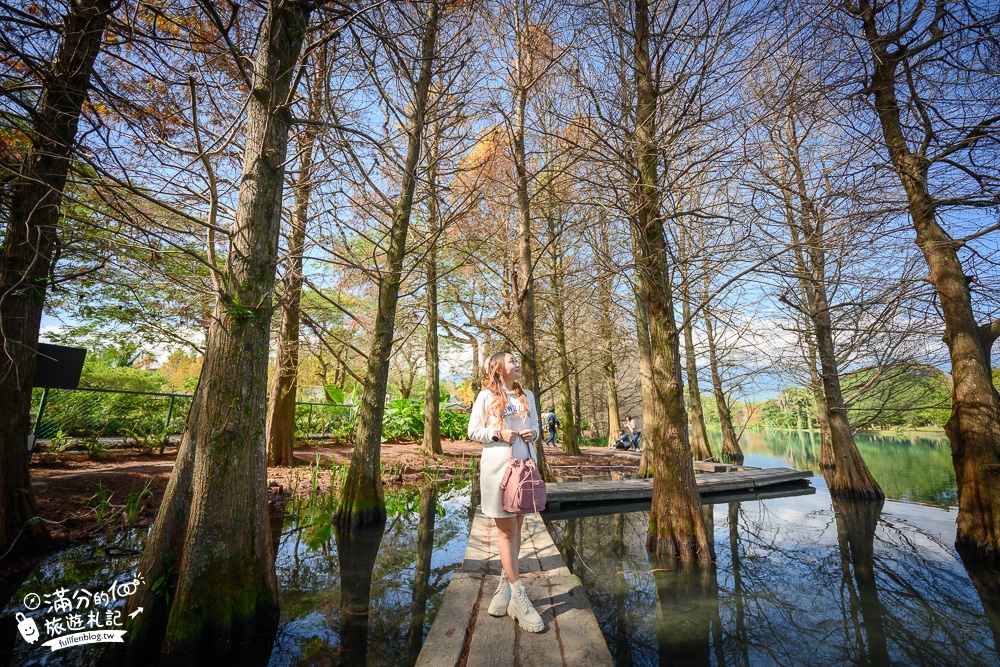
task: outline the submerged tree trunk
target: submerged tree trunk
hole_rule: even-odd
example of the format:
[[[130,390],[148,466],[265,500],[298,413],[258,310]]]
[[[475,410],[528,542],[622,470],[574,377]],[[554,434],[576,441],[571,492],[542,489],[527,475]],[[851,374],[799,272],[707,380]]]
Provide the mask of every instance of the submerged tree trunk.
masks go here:
[[[635,14],[636,142],[638,162],[637,209],[640,256],[637,269],[643,276],[643,296],[648,310],[652,377],[649,419],[644,421],[645,449],[652,458],[654,473],[653,491],[646,547],[658,557],[675,557],[685,561],[714,561],[714,550],[703,521],[700,498],[695,481],[689,445],[686,412],[684,407],[678,332],[675,321],[665,235],[660,214],[660,197],[658,181],[658,151],[656,143],[656,95],[649,49],[648,0],[636,0]]]
[[[55,262],[61,201],[83,104],[89,88],[94,62],[101,49],[104,29],[113,9],[111,0],[82,0],[71,3],[61,27],[62,40],[55,58],[43,77],[38,105],[32,116],[31,147],[11,185],[12,196],[5,235],[0,251],[0,340],[4,341],[0,362],[0,403],[3,407],[0,419],[0,554],[8,558],[35,553],[50,542],[43,523],[29,521],[37,516],[28,467],[30,456],[27,446],[32,427],[30,415],[40,325],[47,287]]]
[[[743,463],[744,456],[740,447],[738,437],[733,426],[728,400],[723,387],[715,338],[711,312],[707,306],[708,292],[708,286],[706,282],[706,305],[704,309],[704,315],[706,330],[706,336],[709,350],[710,366],[713,390],[719,416],[722,435],[722,460],[728,463]]]
[[[436,143],[428,147],[427,161],[428,165],[428,209],[427,232],[430,245],[425,259],[426,273],[426,282],[425,293],[427,329],[425,343],[425,399],[423,449],[425,453],[438,455],[443,454],[440,429],[440,394],[438,326],[437,267],[437,238],[440,223],[437,180],[438,168]],[[438,139],[435,132],[434,143]]]
[[[290,216],[291,228],[288,237],[288,259],[281,298],[281,317],[275,366],[271,382],[266,428],[268,464],[272,466],[292,466],[295,434],[295,420],[299,350],[300,311],[303,280],[303,256],[312,187],[314,145],[318,134],[318,126],[310,124],[303,129],[299,146],[300,158],[299,172],[294,183],[294,205]],[[318,123],[321,119],[323,102],[322,93],[326,80],[326,54],[324,48],[317,52],[313,82],[309,100],[309,119]]]
[[[850,427],[840,384],[832,322],[826,287],[826,252],[824,242],[824,216],[809,196],[799,156],[799,143],[794,118],[789,114],[785,131],[791,154],[790,168],[794,182],[786,191],[785,205],[789,212],[789,229],[802,291],[806,294],[807,315],[814,337],[825,401],[833,462],[830,493],[850,496],[859,499],[873,499],[884,498],[884,494],[864,462],[856,445]],[[794,225],[794,209],[789,201],[792,187],[797,194],[800,205],[798,226]],[[802,230],[802,243],[799,236],[798,228]]]
[[[311,4],[289,3],[269,8],[254,69],[254,91],[247,102],[247,126],[242,179],[221,292],[216,303],[206,345],[204,364],[172,475],[138,568],[147,583],[130,601],[129,610],[143,607],[144,613],[129,624],[128,662],[190,665],[230,651],[277,627],[278,599],[267,504],[264,430],[270,326],[290,114],[286,99],[310,16]],[[163,581],[163,589],[154,593],[153,582]]]
[[[945,428],[951,444],[958,491],[957,545],[961,549],[982,551],[985,556],[1000,560],[1000,395],[992,383],[990,351],[1000,332],[1000,319],[981,325],[977,322],[971,301],[970,278],[964,271],[958,252],[962,245],[950,236],[936,219],[937,201],[931,193],[927,178],[931,162],[923,152],[915,154],[910,150],[900,117],[901,107],[896,95],[897,71],[903,59],[910,57],[907,50],[879,33],[879,22],[869,1],[861,0],[856,9],[872,54],[871,90],[888,153],[905,191],[918,245],[928,265],[945,324],[944,340],[948,347],[952,365],[952,411]],[[948,30],[936,24],[941,18],[935,15],[928,39],[938,39]],[[976,140],[989,134],[976,127],[962,142]],[[940,145],[937,141],[928,141],[925,145]]]
[[[439,0],[432,0],[429,4],[421,45],[420,73],[415,85],[415,96],[409,120],[407,151],[399,196],[394,213],[384,268],[378,284],[378,313],[375,321],[372,342],[366,366],[365,383],[354,447],[347,477],[341,490],[335,520],[341,526],[383,522],[386,516],[384,495],[380,473],[380,451],[390,357],[398,297],[402,275],[403,262],[420,157],[429,89],[431,81],[439,17]]]
[[[683,330],[685,347],[688,394],[690,403],[691,439],[691,450],[693,459],[703,461],[713,457],[704,419],[704,413],[701,399],[692,329],[693,325],[691,313],[691,294],[688,271],[685,267],[682,271],[682,315],[684,319]]]

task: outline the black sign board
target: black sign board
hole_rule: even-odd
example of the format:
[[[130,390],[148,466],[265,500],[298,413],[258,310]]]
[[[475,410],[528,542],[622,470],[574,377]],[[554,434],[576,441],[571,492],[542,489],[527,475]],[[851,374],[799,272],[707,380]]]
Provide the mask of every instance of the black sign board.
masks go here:
[[[77,348],[43,343],[39,343],[36,370],[33,386],[38,387],[73,389],[78,387],[81,374],[87,350],[83,348]]]

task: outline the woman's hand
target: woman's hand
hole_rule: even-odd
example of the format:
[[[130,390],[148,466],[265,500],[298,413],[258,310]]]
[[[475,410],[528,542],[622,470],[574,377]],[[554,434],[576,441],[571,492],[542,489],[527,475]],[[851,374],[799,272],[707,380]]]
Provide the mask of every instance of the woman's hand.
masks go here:
[[[515,439],[519,434],[518,432],[508,429],[501,429],[499,433],[500,440],[506,444],[513,445]]]
[[[530,429],[519,431],[518,435],[526,442],[533,442],[537,439],[538,435],[535,431]]]

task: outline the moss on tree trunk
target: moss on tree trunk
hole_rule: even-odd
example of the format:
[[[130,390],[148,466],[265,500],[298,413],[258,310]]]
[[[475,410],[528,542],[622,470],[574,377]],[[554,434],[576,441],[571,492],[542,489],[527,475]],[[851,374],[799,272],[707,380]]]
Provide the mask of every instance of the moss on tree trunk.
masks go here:
[[[386,518],[384,497],[380,473],[380,452],[390,356],[408,232],[420,158],[430,84],[432,76],[440,7],[436,0],[428,4],[427,20],[421,42],[420,72],[415,87],[415,96],[409,120],[409,137],[400,193],[394,212],[385,266],[378,284],[378,309],[373,332],[372,343],[366,366],[364,389],[354,447],[347,476],[339,497],[335,520],[341,528],[383,522]]]
[[[285,102],[308,23],[310,5],[286,2],[280,8],[269,7],[254,70],[254,91],[248,102],[243,174],[227,262],[206,343],[205,360],[172,475],[138,568],[147,583],[130,601],[129,609],[144,608],[144,613],[130,624],[127,663],[191,664],[230,652],[277,628],[278,598],[266,490],[265,411],[272,298],[280,227],[282,194],[290,119]]]
[[[686,561],[714,561],[714,550],[702,518],[700,497],[695,483],[683,397],[678,331],[675,323],[670,272],[666,262],[666,242],[660,211],[660,196],[658,182],[658,149],[655,141],[656,99],[649,49],[648,5],[646,0],[637,0],[635,10],[636,141],[638,164],[637,207],[637,238],[640,251],[636,270],[642,274],[643,298],[648,313],[651,369],[649,415],[644,414],[645,451],[652,460],[654,481],[646,548],[659,557],[679,558]]]

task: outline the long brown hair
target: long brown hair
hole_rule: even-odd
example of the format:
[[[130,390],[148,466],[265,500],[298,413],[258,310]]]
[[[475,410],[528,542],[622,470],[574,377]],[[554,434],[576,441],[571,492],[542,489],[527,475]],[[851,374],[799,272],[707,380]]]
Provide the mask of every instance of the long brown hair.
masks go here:
[[[502,375],[502,369],[506,354],[514,354],[507,349],[496,353],[489,357],[484,364],[484,376],[482,382],[483,389],[490,391],[493,396],[489,409],[489,414],[494,415],[501,424],[502,416],[507,404],[507,400]],[[515,381],[514,390],[526,413],[530,412],[526,396],[520,384]]]

